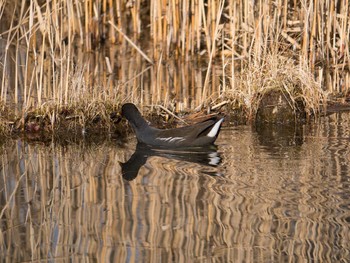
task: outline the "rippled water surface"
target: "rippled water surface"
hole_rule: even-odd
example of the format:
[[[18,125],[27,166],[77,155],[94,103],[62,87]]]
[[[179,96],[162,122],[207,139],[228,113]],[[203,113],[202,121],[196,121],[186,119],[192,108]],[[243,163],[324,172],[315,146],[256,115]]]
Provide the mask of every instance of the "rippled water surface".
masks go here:
[[[323,118],[320,122],[296,129],[292,127],[258,127],[242,126],[224,129],[217,140],[217,147],[177,152],[149,150],[137,145],[133,135],[122,143],[119,139],[98,143],[69,143],[65,145],[52,143],[27,143],[21,140],[5,142],[1,148],[0,211],[0,253],[2,262],[45,261],[64,262],[68,261],[133,262],[348,262],[350,255],[350,149],[350,113],[341,113]]]

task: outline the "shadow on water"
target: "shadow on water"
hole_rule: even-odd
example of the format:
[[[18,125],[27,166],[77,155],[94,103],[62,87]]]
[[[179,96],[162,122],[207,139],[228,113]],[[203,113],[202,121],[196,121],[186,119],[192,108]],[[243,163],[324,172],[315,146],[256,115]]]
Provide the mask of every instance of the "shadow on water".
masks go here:
[[[135,151],[127,162],[123,163],[120,163],[122,170],[122,175],[124,179],[130,181],[136,178],[138,174],[141,167],[146,163],[148,158],[155,156],[176,160],[200,164],[206,166],[210,166],[217,167],[221,162],[221,158],[217,150],[217,146],[213,145],[206,147],[197,147],[178,149],[174,150],[170,150],[159,148],[152,148],[147,145],[140,143],[138,143]],[[219,173],[211,172],[205,172],[209,175],[219,175]]]
[[[304,142],[303,133],[304,127],[300,124],[281,125],[275,124],[260,124],[254,126],[254,130],[257,132],[258,136],[257,135],[260,145],[262,146],[267,150],[272,153],[277,153],[275,152],[280,151],[281,147],[285,148],[298,146],[302,146]]]

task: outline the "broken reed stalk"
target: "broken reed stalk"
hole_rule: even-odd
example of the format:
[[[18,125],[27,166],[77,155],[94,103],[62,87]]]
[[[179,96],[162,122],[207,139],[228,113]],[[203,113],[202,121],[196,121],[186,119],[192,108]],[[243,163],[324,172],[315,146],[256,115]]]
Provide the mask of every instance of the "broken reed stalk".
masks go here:
[[[161,105],[154,105],[154,106],[159,108],[166,112],[167,113],[172,116],[176,119],[182,122],[187,125],[188,123],[186,121],[179,117],[175,114],[169,110],[165,107]]]
[[[133,42],[130,38],[125,35],[121,30],[116,27],[112,21],[108,21],[109,24],[112,25],[113,28],[119,33],[129,42],[131,46],[139,52],[150,64],[153,64],[153,62],[139,47],[134,43]]]

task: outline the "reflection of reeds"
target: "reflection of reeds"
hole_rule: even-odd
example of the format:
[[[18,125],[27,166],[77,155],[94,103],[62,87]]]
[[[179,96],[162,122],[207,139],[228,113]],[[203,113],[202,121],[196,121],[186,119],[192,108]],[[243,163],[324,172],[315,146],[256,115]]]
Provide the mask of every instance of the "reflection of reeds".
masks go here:
[[[254,3],[250,1],[196,0],[188,2],[175,0],[129,1],[122,0],[97,2],[89,0],[85,1],[7,1],[0,7],[1,23],[0,27],[2,51],[1,100],[6,103],[15,103],[26,111],[31,108],[45,105],[49,102],[60,105],[68,105],[89,97],[89,101],[104,96],[113,101],[119,94],[124,93],[119,99],[125,98],[143,102],[172,105],[171,91],[172,87],[178,88],[179,83],[168,80],[164,82],[161,70],[162,63],[168,64],[171,58],[184,60],[183,68],[190,60],[201,60],[207,70],[204,78],[197,75],[188,89],[200,88],[191,99],[196,101],[190,105],[177,95],[182,92],[176,91],[176,101],[192,108],[206,105],[216,99],[222,90],[232,90],[231,95],[236,93],[236,77],[247,64],[256,65],[262,62],[269,52],[278,46],[288,50],[295,63],[306,67],[324,90],[347,93],[350,85],[349,68],[350,59],[349,34],[349,4],[344,0],[335,3],[326,1],[278,2],[262,1]],[[215,71],[213,65],[221,61],[221,67],[229,67],[233,77],[221,83],[217,78],[223,74]],[[151,90],[144,89],[145,80],[143,72],[148,67],[147,62],[154,62],[152,77]],[[72,82],[79,82],[77,86],[72,86]],[[171,87],[163,84],[171,82]],[[127,66],[124,62],[132,60]],[[178,70],[173,74],[181,74]]]
[[[76,258],[80,261],[96,260],[125,261],[159,262],[164,261],[189,262],[208,257],[214,258],[221,262],[273,261],[284,262],[298,257],[330,262],[347,252],[349,238],[346,182],[348,171],[342,166],[336,167],[329,165],[330,162],[343,163],[349,160],[349,143],[345,140],[340,152],[338,138],[344,138],[349,130],[344,128],[331,130],[334,138],[324,137],[325,130],[321,126],[311,130],[301,147],[257,147],[257,136],[246,129],[223,133],[221,152],[224,158],[224,167],[206,168],[198,164],[155,156],[149,158],[134,181],[129,182],[122,179],[119,161],[125,162],[132,153],[132,148],[116,147],[115,142],[99,144],[71,144],[67,147],[59,145],[26,144],[22,141],[11,141],[1,148],[0,206],[1,210],[0,253],[8,262],[47,261]],[[225,169],[225,175],[214,177],[206,175],[207,169]],[[333,116],[332,124],[340,121],[348,126],[350,118]]]

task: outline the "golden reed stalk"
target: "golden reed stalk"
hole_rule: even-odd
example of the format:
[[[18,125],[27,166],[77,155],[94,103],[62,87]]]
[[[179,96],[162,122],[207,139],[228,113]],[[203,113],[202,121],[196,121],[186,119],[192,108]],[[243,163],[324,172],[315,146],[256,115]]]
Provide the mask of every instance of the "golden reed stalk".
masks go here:
[[[153,77],[143,74],[135,79],[138,74],[148,67],[147,62],[154,63],[155,67],[149,74],[157,74],[162,72],[159,66],[170,59],[205,61],[207,72],[203,82],[197,84],[203,89],[198,93],[203,103],[215,93],[220,93],[219,89],[209,88],[219,84],[212,78],[217,78],[212,64],[218,61],[223,63],[222,68],[229,66],[230,77],[221,90],[234,89],[236,85],[235,76],[247,63],[257,64],[262,63],[271,50],[288,51],[298,64],[307,66],[323,89],[331,92],[347,94],[350,88],[350,30],[349,5],[346,0],[335,1],[286,1],[278,0],[274,2],[264,0],[256,2],[245,0],[232,1],[222,0],[194,0],[190,2],[175,0],[128,1],[124,0],[82,1],[57,0],[53,1],[4,1],[0,8],[0,32],[2,45],[0,74],[2,83],[0,98],[2,102],[22,105],[24,109],[39,107],[48,102],[61,105],[74,104],[81,100],[94,99],[94,94],[111,99],[122,95],[126,98],[135,98],[145,91],[143,87],[145,79],[158,79],[149,103],[159,104],[165,94],[160,91],[163,81],[159,76]],[[135,66],[129,73],[123,62],[135,57]],[[72,85],[72,78],[79,71],[83,76],[81,84]],[[111,48],[100,58],[101,50]],[[14,70],[10,70],[12,61],[16,61]],[[112,77],[116,80],[114,84],[110,81]],[[17,51],[11,53],[12,48]]]

